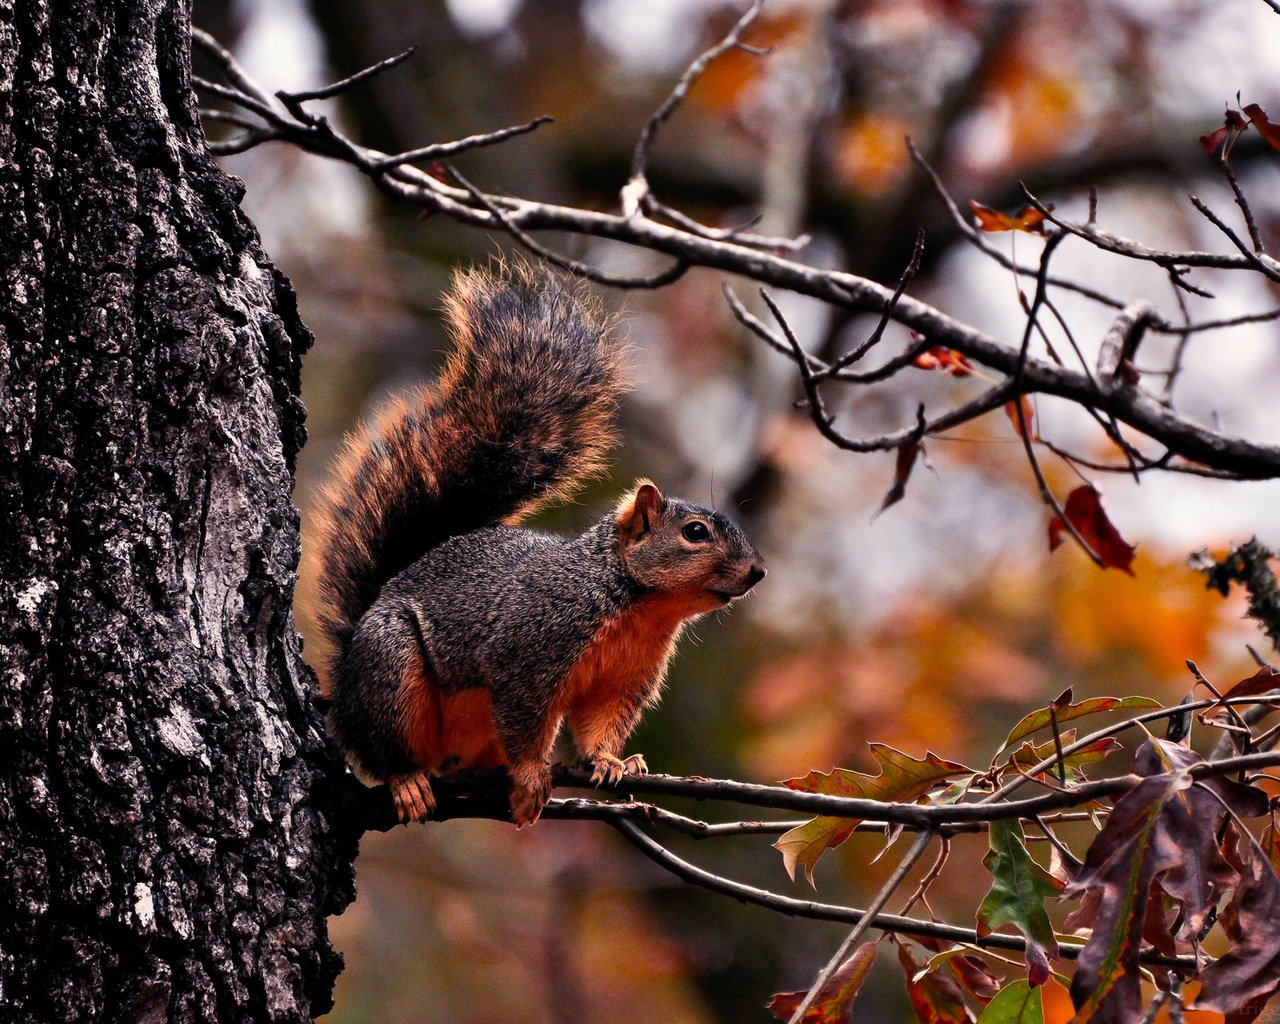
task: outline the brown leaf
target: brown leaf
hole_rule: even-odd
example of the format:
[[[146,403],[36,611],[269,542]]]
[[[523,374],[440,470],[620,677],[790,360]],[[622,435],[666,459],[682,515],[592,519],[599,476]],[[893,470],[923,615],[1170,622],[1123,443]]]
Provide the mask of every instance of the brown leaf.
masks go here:
[[[897,451],[894,480],[882,503],[873,516],[872,520],[905,497],[906,485],[918,457],[924,450],[923,442],[915,441],[899,447]]]
[[[890,801],[915,800],[941,781],[958,775],[972,774],[971,770],[962,765],[941,759],[928,751],[923,761],[883,744],[870,744],[870,750],[880,766],[880,774],[873,776],[844,769],[834,769],[831,773],[811,772],[806,776],[783,781],[784,786],[799,791]],[[803,867],[808,881],[813,884],[812,868],[824,852],[841,844],[855,831],[859,819],[820,816],[782,835],[774,845],[782,853],[788,874],[794,879],[797,866]]]
[[[1225,125],[1210,133],[1199,137],[1199,141],[1207,156],[1212,157],[1232,129]]]
[[[836,971],[819,991],[802,1019],[805,1024],[844,1024],[849,1018],[849,1007],[864,982],[875,959],[880,944],[874,942],[861,944]],[[776,993],[767,1007],[778,1019],[789,1020],[799,1006],[807,992],[803,991]]]
[[[1253,125],[1264,138],[1273,148],[1280,150],[1280,123],[1271,121],[1259,104],[1254,103],[1244,106],[1243,111]]]
[[[1280,670],[1270,666],[1263,666],[1254,675],[1239,681],[1223,694],[1223,699],[1238,697],[1259,696],[1267,693],[1274,689],[1280,688]]]
[[[948,965],[962,987],[978,1000],[983,1003],[989,1002],[1000,990],[1000,981],[988,971],[984,962],[977,957],[969,954],[960,954],[948,960]]]
[[[921,1024],[968,1024],[974,1019],[964,1001],[962,992],[955,979],[948,974],[938,971],[925,974],[917,979],[919,968],[904,944],[898,942],[898,957],[904,971],[909,998]]]
[[[1131,565],[1136,548],[1125,540],[1108,518],[1102,505],[1101,494],[1093,485],[1085,484],[1075,489],[1069,494],[1063,510],[1065,516],[1107,568],[1116,568],[1133,576]],[[1068,532],[1062,518],[1056,515],[1050,521],[1048,529],[1050,551],[1056,550]]]
[[[1138,956],[1143,936],[1164,931],[1158,922],[1148,932],[1147,915],[1152,903],[1152,887],[1156,886],[1181,906],[1181,922],[1176,935],[1187,940],[1198,935],[1210,911],[1238,876],[1219,851],[1217,832],[1228,812],[1218,798],[1246,817],[1266,807],[1262,791],[1216,778],[1194,788],[1190,769],[1203,759],[1185,747],[1154,738],[1141,745],[1135,757],[1134,771],[1145,778],[1116,803],[1105,825],[1088,850],[1083,868],[1064,893],[1069,897],[1099,893],[1092,911],[1092,934],[1081,953],[1071,991],[1078,1019],[1101,1023],[1137,1020],[1141,1014]]]
[[[1205,968],[1201,975],[1202,985],[1192,1008],[1228,1014],[1230,1019],[1243,1022],[1255,1018],[1268,1000],[1280,987],[1280,930],[1277,926],[1276,909],[1280,904],[1280,879],[1267,859],[1252,850],[1247,865],[1247,870],[1231,902],[1231,913],[1237,924],[1240,939],[1225,955]]]
[[[1238,110],[1226,108],[1223,125],[1211,133],[1200,137],[1200,142],[1207,155],[1212,157],[1225,140],[1229,140],[1222,154],[1222,159],[1226,161],[1234,144],[1234,138],[1247,127],[1248,123]]]
[[[979,229],[985,232],[1000,232],[1014,230],[1045,235],[1045,214],[1031,205],[1024,206],[1017,214],[1011,216],[970,199],[970,206],[978,223]],[[1054,209],[1053,205],[1046,204],[1045,209],[1050,211]]]

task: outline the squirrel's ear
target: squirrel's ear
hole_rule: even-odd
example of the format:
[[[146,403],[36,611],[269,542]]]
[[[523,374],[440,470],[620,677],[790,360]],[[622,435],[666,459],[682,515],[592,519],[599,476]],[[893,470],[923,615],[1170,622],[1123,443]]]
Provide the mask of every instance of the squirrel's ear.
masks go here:
[[[628,541],[636,541],[652,528],[654,519],[665,509],[666,501],[658,487],[648,480],[640,480],[632,492],[623,498],[617,508],[615,519],[621,536]]]

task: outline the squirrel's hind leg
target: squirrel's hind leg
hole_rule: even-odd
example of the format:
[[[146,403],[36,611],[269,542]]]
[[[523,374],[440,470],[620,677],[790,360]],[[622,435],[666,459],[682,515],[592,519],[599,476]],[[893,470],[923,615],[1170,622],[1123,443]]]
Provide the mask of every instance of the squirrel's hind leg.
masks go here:
[[[425,821],[435,810],[436,804],[429,777],[426,772],[419,770],[391,778],[388,782],[400,822],[406,824],[412,821]]]
[[[550,797],[551,789],[551,771],[548,763],[563,716],[547,703],[541,706],[510,699],[513,688],[501,688],[494,691],[493,718],[512,783],[510,798],[512,818],[518,827],[536,822]]]

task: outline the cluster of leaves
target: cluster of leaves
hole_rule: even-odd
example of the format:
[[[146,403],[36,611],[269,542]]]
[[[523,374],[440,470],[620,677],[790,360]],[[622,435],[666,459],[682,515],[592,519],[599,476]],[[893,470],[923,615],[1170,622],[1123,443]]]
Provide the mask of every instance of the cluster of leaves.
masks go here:
[[[1223,124],[1217,129],[1201,137],[1200,142],[1208,156],[1218,154],[1224,163],[1228,162],[1232,149],[1251,124],[1273,148],[1280,150],[1280,124],[1270,120],[1261,106],[1255,102],[1244,106],[1242,110],[1228,107],[1225,112]]]
[[[887,933],[857,947],[818,991],[802,1019],[813,1024],[845,1020],[882,944],[893,943],[915,1013],[923,1023],[1039,1024],[1048,1017],[1083,1022],[1137,1022],[1144,1019],[1144,982],[1154,991],[1155,1007],[1167,999],[1182,1005],[1184,982],[1200,986],[1188,1008],[1222,1014],[1233,1024],[1249,1024],[1280,986],[1280,930],[1273,912],[1280,903],[1280,846],[1265,779],[1210,774],[1204,759],[1185,743],[1148,735],[1133,754],[1129,786],[1107,801],[1081,799],[1076,817],[1094,825],[1080,859],[1040,816],[1025,819],[1042,836],[1050,853],[1043,864],[1031,854],[1022,820],[995,816],[987,825],[989,889],[975,913],[975,942],[957,943]],[[1159,703],[1145,697],[1073,699],[1069,689],[1050,705],[1027,716],[1010,732],[987,771],[978,772],[930,753],[920,760],[883,745],[872,747],[879,773],[815,772],[783,784],[798,791],[940,806],[973,799],[994,804],[1030,778],[1063,791],[1086,781],[1086,770],[1120,747],[1111,734],[1132,723],[1119,723],[1079,739],[1065,724],[1107,712],[1161,714]],[[789,831],[775,843],[792,878],[800,868],[811,884],[817,860],[850,837],[860,820],[823,816]],[[1280,672],[1267,666],[1202,709],[1199,721],[1229,729],[1241,718],[1226,699],[1253,697],[1275,690]],[[983,940],[1009,925],[1025,938],[1025,970],[1013,970],[1014,961],[983,945]],[[792,1020],[805,992],[777,994],[769,1007],[782,1019]],[[949,848],[945,842],[939,864],[926,874],[907,907],[921,900],[938,876]],[[1257,837],[1245,824],[1261,818],[1267,822]],[[1205,946],[1226,951],[1206,964]],[[1077,961],[1068,980],[1066,952]],[[900,828],[890,830],[886,848],[897,840]],[[1070,1007],[1064,1010],[1063,987],[1069,985]]]

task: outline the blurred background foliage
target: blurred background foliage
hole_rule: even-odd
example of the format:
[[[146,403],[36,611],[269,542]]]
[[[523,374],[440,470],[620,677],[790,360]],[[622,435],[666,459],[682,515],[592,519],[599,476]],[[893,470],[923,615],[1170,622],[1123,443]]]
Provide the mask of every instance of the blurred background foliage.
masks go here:
[[[648,716],[633,742],[656,771],[772,781],[834,766],[866,767],[870,739],[982,766],[1013,722],[1071,684],[1079,696],[1140,693],[1175,702],[1188,690],[1187,657],[1221,683],[1250,672],[1244,644],[1264,638],[1185,564],[1190,551],[1259,536],[1275,544],[1278,487],[1170,477],[1101,477],[1113,521],[1140,549],[1133,576],[1096,570],[1071,544],[1050,557],[1043,508],[1012,426],[1000,412],[929,446],[934,473],[916,471],[903,502],[871,521],[892,480],[894,455],[853,456],[830,448],[792,406],[800,391],[786,360],[753,342],[728,314],[718,273],[698,269],[662,292],[605,295],[624,316],[635,383],[614,476],[545,521],[556,529],[584,524],[636,474],[734,513],[770,559],[770,580],[730,615],[699,622],[683,642],[662,708]],[[1222,249],[1184,199],[1192,191],[1226,212],[1231,197],[1198,143],[1236,94],[1279,108],[1280,20],[1258,0],[1052,0],[771,0],[747,40],[775,47],[767,60],[735,51],[714,65],[658,139],[649,175],[661,200],[706,222],[733,225],[761,212],[761,232],[812,235],[802,259],[892,283],[904,268],[917,226],[926,229],[925,265],[911,292],[1000,337],[1020,337],[1023,321],[1013,280],[965,245],[902,144],[910,134],[959,200],[1017,208],[1019,180],[1082,222],[1089,185],[1098,185],[1103,226],[1156,247]],[[328,1021],[568,1022],[764,1020],[771,991],[806,986],[843,934],[840,926],[792,921],[681,885],[595,824],[545,823],[525,832],[486,822],[452,822],[364,838],[357,901],[332,927],[347,962]],[[741,8],[712,0],[239,0],[198,0],[195,13],[270,88],[306,88],[343,76],[412,45],[417,57],[329,110],[358,139],[387,150],[407,149],[552,114],[556,123],[458,162],[479,187],[588,208],[613,208],[640,127],[691,57],[725,31]],[[507,241],[388,204],[350,170],[274,145],[223,161],[247,182],[246,204],[317,337],[303,375],[311,438],[298,466],[297,502],[304,513],[343,433],[390,392],[430,376],[444,346],[436,305],[453,267],[497,254]],[[1280,331],[1269,323],[1197,337],[1177,388],[1181,407],[1229,430],[1272,442]],[[912,370],[838,408],[842,428],[875,430],[910,422],[916,405],[971,395],[982,382]],[[1164,273],[1068,242],[1054,270],[1177,310]],[[817,868],[820,900],[860,904],[890,868],[872,861],[884,839],[859,834]],[[674,848],[717,871],[785,892],[793,888],[766,839]],[[1267,238],[1280,241],[1280,160],[1247,136],[1232,158]],[[811,351],[840,352],[868,331],[868,321],[783,295],[781,303]],[[964,920],[978,903],[984,841],[959,839],[932,910]],[[1230,316],[1277,303],[1261,277],[1204,272],[1195,277],[1218,301],[1191,298],[1193,315]],[[1041,432],[1108,460],[1115,455],[1077,411],[1042,398],[1035,405]],[[860,1021],[901,1021],[911,1015],[897,968],[883,962],[857,1005]],[[572,254],[612,270],[653,270],[661,261],[596,240],[552,239]],[[1104,334],[1108,312],[1064,295],[1061,307],[1086,347]],[[1060,495],[1079,481],[1063,463],[1046,467]],[[1018,256],[1034,263],[1040,241],[1021,235]],[[299,611],[306,632],[309,576],[304,565]]]

